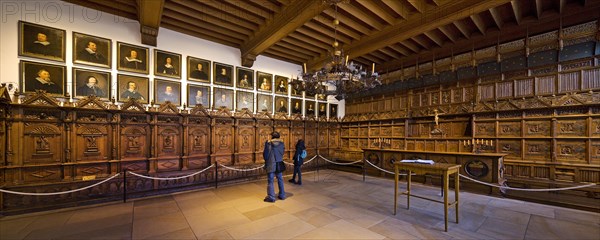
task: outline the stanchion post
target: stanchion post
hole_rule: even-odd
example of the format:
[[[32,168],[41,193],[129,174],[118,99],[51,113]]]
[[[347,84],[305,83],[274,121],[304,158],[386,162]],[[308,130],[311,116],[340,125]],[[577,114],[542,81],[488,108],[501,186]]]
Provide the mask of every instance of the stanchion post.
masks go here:
[[[127,174],[127,170],[125,169],[123,172],[123,203],[126,203],[127,197],[127,177],[126,179]]]
[[[218,162],[215,162],[215,188],[218,188]]]
[[[367,181],[366,180],[366,160],[367,159],[363,158],[363,167],[362,165],[363,171],[363,182]]]

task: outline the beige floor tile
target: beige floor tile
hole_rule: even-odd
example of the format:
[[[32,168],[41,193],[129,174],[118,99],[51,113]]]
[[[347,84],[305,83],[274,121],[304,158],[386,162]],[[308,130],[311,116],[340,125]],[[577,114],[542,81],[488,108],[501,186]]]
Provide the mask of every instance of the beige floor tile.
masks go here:
[[[222,230],[238,225],[250,222],[252,221],[238,211],[233,208],[228,208],[214,211],[210,211],[189,217],[187,220],[192,229],[194,233],[197,237],[213,232]]]
[[[331,223],[332,222],[339,220],[340,218],[323,210],[316,207],[314,207],[295,213],[294,215],[306,222],[316,227],[321,227]]]
[[[260,232],[254,234],[244,238],[245,239],[291,239],[305,233],[315,229],[313,225],[307,223],[301,220],[295,220],[290,222],[280,225],[268,230]]]
[[[389,215],[384,215],[365,209],[353,207],[345,207],[335,208],[329,212],[333,214],[352,223],[365,228],[368,228],[374,225],[383,221],[389,217]]]
[[[187,222],[185,216],[180,212],[175,212],[154,217],[137,220],[133,224],[133,234],[132,232],[133,239],[140,239],[157,238],[157,237],[184,229],[189,229],[190,227]]]
[[[177,230],[160,235],[146,238],[144,239],[149,239],[166,240],[170,239],[175,240],[193,240],[197,239],[193,232],[190,228],[185,228],[183,229]]]
[[[246,217],[252,221],[254,221],[267,217],[279,214],[284,212],[282,209],[276,206],[272,205],[261,208],[243,213]]]
[[[576,240],[593,239],[597,240],[600,239],[600,226],[596,224],[589,225],[583,224],[580,222],[571,222],[553,219],[534,215],[533,214],[529,223],[525,237],[527,239],[578,239]]]
[[[383,221],[375,225],[370,227],[369,230],[387,237],[391,239],[416,239],[417,237],[403,230],[404,226],[409,226],[412,224],[399,220],[390,218]]]
[[[313,230],[300,235],[294,239],[383,239],[386,237],[362,227],[358,226],[347,221],[342,219],[336,221],[322,227],[317,228]]]
[[[303,202],[298,200],[292,196],[293,197],[289,197],[283,201],[276,201],[275,205],[279,207],[285,211],[292,214],[301,211],[308,209],[312,207],[312,205]]]
[[[575,222],[587,222],[598,225],[600,228],[600,213],[596,213],[578,210],[572,209],[558,208],[556,209],[555,210],[555,219],[559,220],[563,220]]]
[[[132,224],[127,224],[123,225],[119,225],[108,227],[101,228],[97,227],[90,231],[84,231],[86,232],[79,231],[76,233],[69,232],[68,230],[64,231],[64,234],[57,238],[58,239],[71,240],[69,239],[75,240],[79,240],[84,239],[88,240],[97,239],[131,239],[132,229]]]
[[[227,232],[235,239],[245,238],[251,235],[273,229],[279,229],[278,226],[297,220],[298,218],[288,213],[284,213],[276,214],[250,222],[227,228]],[[276,230],[273,230],[273,234],[277,233]]]
[[[220,240],[235,239],[225,230],[221,230],[219,231],[213,232],[198,236],[197,235],[197,239],[216,239]]]
[[[477,231],[477,233],[485,234],[486,235],[493,236],[499,239],[523,239],[527,228],[527,224],[520,224],[515,222],[502,220],[497,219],[488,217]]]

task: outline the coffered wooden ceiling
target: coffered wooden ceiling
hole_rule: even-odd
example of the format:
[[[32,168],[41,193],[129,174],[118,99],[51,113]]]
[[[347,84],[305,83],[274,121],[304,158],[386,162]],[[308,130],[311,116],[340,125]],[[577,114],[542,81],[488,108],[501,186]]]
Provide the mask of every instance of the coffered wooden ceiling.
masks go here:
[[[340,22],[335,35],[332,22],[336,15],[335,6],[320,0],[106,0],[66,0],[72,3],[140,21],[141,27],[142,43],[156,45],[158,26],[241,49],[242,65],[251,67],[258,54],[298,64],[306,63],[311,68],[320,68],[329,58],[335,36],[343,49],[353,61],[369,66],[373,63],[377,64],[377,71],[386,72],[395,70],[422,62],[496,44],[556,29],[600,18],[600,0],[359,0],[347,0],[337,4],[337,17]]]

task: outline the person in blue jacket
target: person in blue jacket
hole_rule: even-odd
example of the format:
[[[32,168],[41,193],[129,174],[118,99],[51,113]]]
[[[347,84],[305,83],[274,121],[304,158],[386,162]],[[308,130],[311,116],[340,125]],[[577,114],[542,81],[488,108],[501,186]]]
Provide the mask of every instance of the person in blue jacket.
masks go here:
[[[274,177],[277,177],[279,191],[278,198],[284,200],[286,196],[284,188],[284,185],[281,171],[277,171],[277,166],[276,168],[278,162],[283,162],[283,157],[285,150],[284,142],[280,138],[280,134],[275,131],[271,135],[272,139],[270,141],[266,141],[263,153],[263,159],[265,160],[265,164],[264,168],[267,173],[268,182],[267,191],[267,195],[264,200],[266,202],[275,202],[274,181]]]
[[[304,141],[301,139],[299,139],[295,146],[295,153],[293,159],[294,168],[293,175],[292,179],[289,180],[289,182],[294,183],[302,186],[301,167],[302,165],[306,156],[306,154],[305,149],[306,149]],[[295,180],[297,174],[298,175],[298,179],[297,183]]]

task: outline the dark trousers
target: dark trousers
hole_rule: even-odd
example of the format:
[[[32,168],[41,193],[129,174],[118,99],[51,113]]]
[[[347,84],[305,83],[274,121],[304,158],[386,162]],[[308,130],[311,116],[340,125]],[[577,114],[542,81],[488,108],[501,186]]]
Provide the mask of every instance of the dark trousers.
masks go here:
[[[296,179],[296,175],[298,175],[298,181],[296,182],[300,183],[302,182],[301,171],[301,165],[294,165],[293,177],[291,178],[294,180]]]

